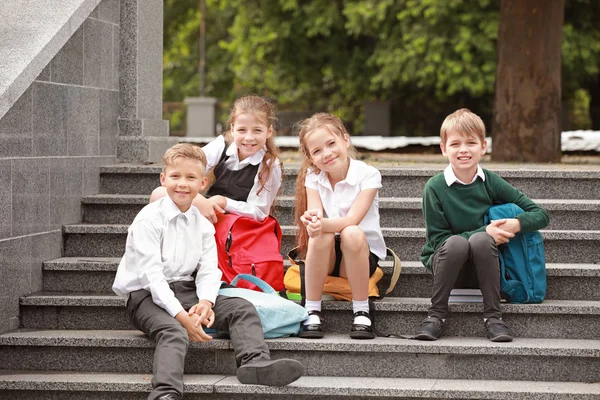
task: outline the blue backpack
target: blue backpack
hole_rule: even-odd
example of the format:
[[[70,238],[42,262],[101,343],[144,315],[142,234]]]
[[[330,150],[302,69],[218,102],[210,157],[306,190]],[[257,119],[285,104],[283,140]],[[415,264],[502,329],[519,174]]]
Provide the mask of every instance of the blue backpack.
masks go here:
[[[534,232],[518,233],[509,242],[498,247],[498,252],[500,267],[500,289],[504,298],[511,303],[539,303],[543,301],[546,293],[546,278],[545,253],[542,235],[538,230]],[[485,215],[484,222],[488,225],[490,221],[507,218],[514,218],[519,214],[524,212],[520,207],[512,203],[492,206]]]

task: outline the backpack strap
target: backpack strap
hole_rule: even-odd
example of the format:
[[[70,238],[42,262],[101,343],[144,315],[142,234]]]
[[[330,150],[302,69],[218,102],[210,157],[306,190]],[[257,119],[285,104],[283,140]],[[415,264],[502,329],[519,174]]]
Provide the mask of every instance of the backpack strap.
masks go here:
[[[401,260],[397,255],[392,249],[388,247],[386,251],[387,256],[391,256],[393,262],[392,271],[392,275],[386,275],[378,282],[379,296],[375,299],[383,299],[387,295],[392,292],[396,285],[400,276],[401,272]]]

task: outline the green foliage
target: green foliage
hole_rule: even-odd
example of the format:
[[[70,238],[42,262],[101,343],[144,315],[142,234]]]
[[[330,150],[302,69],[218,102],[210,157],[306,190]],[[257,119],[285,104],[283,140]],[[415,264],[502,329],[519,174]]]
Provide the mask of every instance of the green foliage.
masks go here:
[[[271,96],[284,108],[313,111],[330,111],[360,128],[364,101],[390,100],[403,106],[406,112],[424,110],[437,116],[451,108],[459,106],[474,106],[476,111],[490,116],[495,85],[496,51],[500,0],[207,0],[207,94],[227,103],[239,96],[248,93]],[[180,101],[183,97],[198,94],[198,34],[199,12],[198,0],[165,0],[165,26],[164,101]],[[600,73],[600,29],[596,21],[600,16],[600,2],[596,0],[566,0],[563,35],[563,95],[568,100]],[[430,127],[420,124],[414,130],[431,135]]]

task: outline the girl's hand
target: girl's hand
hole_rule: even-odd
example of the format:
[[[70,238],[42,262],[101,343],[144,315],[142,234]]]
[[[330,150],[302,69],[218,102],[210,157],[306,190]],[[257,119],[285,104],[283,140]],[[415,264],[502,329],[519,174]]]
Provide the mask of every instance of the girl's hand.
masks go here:
[[[309,237],[312,238],[316,237],[321,233],[322,227],[321,219],[316,216],[312,216],[310,221],[307,226],[306,226]]]
[[[212,203],[207,199],[200,195],[199,195],[194,199],[193,204],[198,208],[199,212],[213,224],[217,222],[217,215]]]

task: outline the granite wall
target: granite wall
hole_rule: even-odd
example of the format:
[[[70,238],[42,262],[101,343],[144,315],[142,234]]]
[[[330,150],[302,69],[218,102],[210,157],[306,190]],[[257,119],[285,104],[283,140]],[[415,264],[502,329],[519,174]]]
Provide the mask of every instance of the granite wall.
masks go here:
[[[20,98],[0,120],[0,333],[17,328],[19,324],[19,296],[42,290],[42,261],[61,257],[62,245],[61,228],[63,224],[75,223],[81,221],[81,196],[99,193],[99,166],[114,164],[116,156],[119,108],[120,0],[103,0],[93,11]]]

